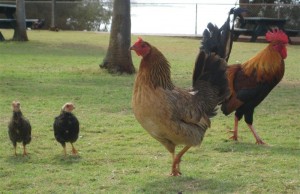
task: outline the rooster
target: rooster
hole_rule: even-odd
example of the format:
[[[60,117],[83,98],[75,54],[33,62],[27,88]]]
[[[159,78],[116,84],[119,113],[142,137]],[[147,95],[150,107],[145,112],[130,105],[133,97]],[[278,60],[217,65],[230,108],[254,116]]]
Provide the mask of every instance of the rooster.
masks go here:
[[[210,118],[216,115],[217,105],[223,102],[229,92],[225,71],[227,63],[222,59],[215,55],[206,55],[205,52],[200,52],[197,57],[194,69],[193,78],[193,87],[191,91],[186,90],[175,86],[171,80],[170,65],[168,61],[162,53],[155,47],[139,38],[138,40],[130,49],[135,51],[137,55],[142,57],[136,78],[133,91],[132,104],[134,114],[137,120],[146,131],[154,138],[164,145],[171,154],[173,159],[171,171],[171,176],[177,176],[181,175],[179,165],[182,157],[190,147],[200,145],[207,129],[211,124]],[[175,152],[175,147],[181,144],[186,146],[176,155]]]
[[[269,43],[268,46],[259,52],[252,58],[241,64],[228,65],[227,70],[227,76],[230,89],[230,96],[224,102],[221,107],[222,112],[226,115],[228,115],[235,111],[234,128],[230,131],[234,134],[230,138],[237,141],[238,139],[238,123],[244,115],[244,119],[256,139],[256,144],[266,144],[258,135],[253,125],[253,116],[255,107],[261,103],[271,91],[281,80],[284,74],[285,67],[284,60],[287,56],[287,50],[286,46],[288,42],[288,37],[283,31],[276,29],[266,32],[266,39]],[[232,45],[232,36],[228,36],[224,37],[221,33],[214,33],[220,31],[215,25],[214,28],[208,28],[204,34],[203,40],[206,45],[205,49],[200,49],[208,53],[215,53],[227,60],[231,51],[231,47],[227,47],[217,42],[227,41],[227,45]],[[226,30],[223,34],[232,34],[230,28],[228,27],[229,23],[226,21],[222,28]],[[208,48],[214,48],[209,50]]]
[[[31,142],[31,126],[29,120],[24,117],[21,111],[21,106],[20,102],[16,101],[13,101],[12,103],[12,107],[13,115],[10,122],[9,121],[8,130],[9,137],[14,147],[14,154],[17,155],[16,149],[17,143],[18,142],[22,142],[23,146],[23,156],[25,156],[27,155],[26,146],[28,144]]]
[[[73,143],[77,141],[79,133],[79,122],[75,115],[71,112],[75,109],[75,106],[71,103],[65,103],[62,108],[60,115],[56,117],[53,126],[54,131],[54,135],[56,139],[62,146],[64,150],[64,154],[66,157],[66,142],[70,142],[70,143],[72,147],[72,151],[73,155],[77,155],[77,151],[74,146]]]

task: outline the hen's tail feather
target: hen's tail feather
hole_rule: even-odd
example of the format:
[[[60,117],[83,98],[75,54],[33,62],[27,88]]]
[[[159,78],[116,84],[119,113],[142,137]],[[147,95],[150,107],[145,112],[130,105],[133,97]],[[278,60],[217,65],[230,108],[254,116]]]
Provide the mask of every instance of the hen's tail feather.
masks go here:
[[[197,90],[197,84],[204,81],[209,82],[213,87],[217,87],[219,90],[219,95],[221,96],[228,93],[228,83],[226,75],[226,70],[227,64],[225,61],[215,54],[205,54],[205,52],[201,50],[197,57],[195,64],[193,75],[193,88]]]
[[[243,19],[242,13],[246,12],[246,10],[242,8],[232,8],[229,13],[227,19],[221,28],[219,28],[211,23],[208,23],[207,27],[208,28],[204,30],[203,34],[202,45],[199,49],[205,51],[205,53],[209,54],[210,53],[215,53],[227,61],[229,60],[233,42],[233,34],[234,22],[236,18],[237,17],[241,17],[239,18]],[[233,21],[231,24],[231,15],[233,15]]]
[[[216,115],[216,106],[222,103],[226,99],[229,94],[229,90],[228,83],[226,76],[226,68],[227,64],[225,60],[221,59],[220,57],[215,54],[207,54],[203,51],[200,51],[197,58],[194,69],[193,78],[193,90],[196,91],[195,99],[199,102],[199,106],[204,110],[208,117],[212,117]]]
[[[193,73],[193,86],[194,88],[197,81],[200,77],[202,74],[205,64],[206,55],[205,52],[202,52],[200,51],[196,59],[196,60]]]

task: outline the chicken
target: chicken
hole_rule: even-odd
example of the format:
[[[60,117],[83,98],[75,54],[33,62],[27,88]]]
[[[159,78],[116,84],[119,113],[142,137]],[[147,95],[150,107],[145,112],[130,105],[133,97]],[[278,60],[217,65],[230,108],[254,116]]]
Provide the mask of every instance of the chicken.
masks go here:
[[[13,101],[12,103],[12,107],[13,115],[9,123],[8,127],[8,131],[9,137],[14,147],[14,154],[17,155],[16,149],[17,143],[18,142],[22,142],[23,146],[23,156],[25,156],[27,155],[26,146],[28,144],[31,142],[31,126],[29,120],[24,117],[21,111],[21,106],[20,102],[16,101]]]
[[[56,139],[62,146],[64,150],[64,154],[66,157],[66,142],[70,142],[70,143],[72,147],[72,152],[74,156],[78,153],[73,144],[73,143],[77,141],[79,134],[79,122],[75,115],[71,112],[75,109],[75,106],[71,103],[67,103],[62,107],[60,115],[56,117],[53,125],[54,131],[54,135]]]
[[[132,100],[132,106],[134,114],[137,120],[146,131],[154,138],[164,145],[171,154],[173,159],[171,171],[171,176],[177,176],[181,175],[179,165],[182,157],[190,147],[200,145],[204,137],[207,128],[211,126],[210,118],[216,115],[217,106],[224,101],[229,92],[226,76],[226,62],[215,55],[207,56],[204,52],[200,52],[197,57],[194,69],[193,78],[193,89],[190,91],[176,87],[171,80],[170,71],[170,64],[161,52],[155,47],[139,38],[138,40],[130,49],[135,51],[137,55],[142,57],[137,75],[135,81]],[[181,144],[186,146],[175,156],[175,147]]]
[[[234,140],[238,140],[238,121],[244,116],[245,121],[256,139],[256,144],[266,144],[258,135],[253,125],[253,116],[255,107],[261,103],[271,91],[281,80],[284,74],[285,67],[284,60],[287,56],[286,44],[288,43],[288,37],[282,30],[274,30],[270,31],[266,34],[266,40],[270,41],[269,45],[255,56],[242,64],[238,64],[229,66],[227,71],[229,84],[231,92],[231,96],[223,103],[221,109],[225,115],[228,115],[234,111],[235,111],[234,127],[232,131],[233,135],[231,138]]]
[[[229,131],[233,133],[232,139],[238,141],[238,123],[242,118],[244,116],[245,121],[256,139],[256,144],[266,144],[258,135],[253,125],[253,116],[255,107],[261,103],[271,91],[281,80],[284,74],[285,67],[284,60],[287,56],[286,44],[288,43],[288,37],[283,31],[276,29],[266,32],[266,40],[270,42],[267,47],[262,50],[249,60],[241,64],[229,65],[227,69],[227,76],[230,89],[230,97],[222,104],[221,109],[224,114],[228,115],[235,111],[234,126],[233,130]],[[228,60],[231,49],[231,47],[227,47],[218,43],[222,38],[232,45],[232,36],[223,37],[222,34],[215,33],[210,29],[206,29],[207,33],[204,33],[205,44],[213,44],[204,48],[215,48],[209,50],[201,49],[207,53],[213,52],[217,54],[221,57]],[[218,41],[211,41],[215,39],[220,40]],[[231,33],[229,31],[223,34]],[[225,26],[228,25],[225,21]],[[226,29],[231,29],[227,27]]]

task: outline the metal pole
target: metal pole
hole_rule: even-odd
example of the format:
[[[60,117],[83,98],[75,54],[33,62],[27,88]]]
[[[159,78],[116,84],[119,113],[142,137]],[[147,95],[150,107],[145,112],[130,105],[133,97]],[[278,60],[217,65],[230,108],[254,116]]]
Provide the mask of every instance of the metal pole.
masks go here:
[[[55,25],[55,11],[56,13],[55,9],[56,5],[56,0],[52,0],[52,4],[51,17],[51,27],[53,27],[54,29]]]
[[[196,12],[195,25],[195,35],[197,35],[197,3],[196,5]]]

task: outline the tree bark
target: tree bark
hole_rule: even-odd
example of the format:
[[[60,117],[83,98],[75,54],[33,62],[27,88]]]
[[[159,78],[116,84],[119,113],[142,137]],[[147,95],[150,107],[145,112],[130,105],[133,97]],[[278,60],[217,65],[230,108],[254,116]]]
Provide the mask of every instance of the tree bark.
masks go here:
[[[131,74],[135,73],[135,69],[132,62],[131,53],[129,49],[131,42],[131,29],[130,6],[130,0],[114,0],[112,21],[110,37],[108,50],[106,56],[103,61],[100,67],[107,69],[109,73],[126,73]]]
[[[25,0],[16,0],[16,27],[13,38],[14,41],[28,41],[28,39],[26,29],[26,23],[25,18],[26,20],[25,9]]]

